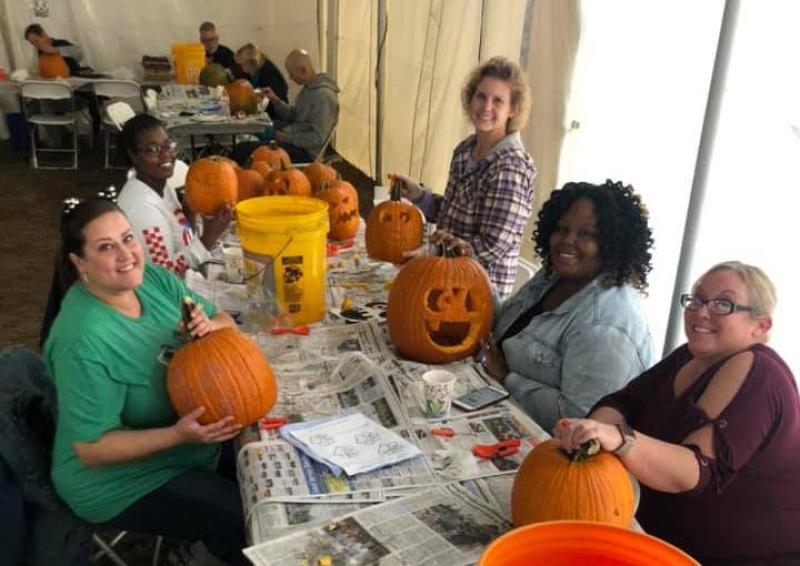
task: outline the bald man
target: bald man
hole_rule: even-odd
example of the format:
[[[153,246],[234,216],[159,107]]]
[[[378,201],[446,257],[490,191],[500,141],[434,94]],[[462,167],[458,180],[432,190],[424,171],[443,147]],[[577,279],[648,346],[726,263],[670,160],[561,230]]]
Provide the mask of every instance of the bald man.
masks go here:
[[[274,109],[277,117],[273,139],[288,151],[293,162],[312,162],[335,125],[338,108],[338,95],[339,89],[334,80],[324,73],[317,73],[307,51],[295,49],[287,56],[285,67],[291,80],[302,87],[293,104],[289,104],[283,101],[269,88],[265,89],[265,93]]]

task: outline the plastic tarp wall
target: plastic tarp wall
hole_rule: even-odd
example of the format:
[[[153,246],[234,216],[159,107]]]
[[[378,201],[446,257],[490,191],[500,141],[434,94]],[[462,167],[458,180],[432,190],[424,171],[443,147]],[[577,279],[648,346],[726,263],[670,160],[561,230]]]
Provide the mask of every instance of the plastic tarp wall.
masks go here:
[[[326,61],[320,52],[318,25],[318,2],[314,0],[275,0],[263,1],[241,0],[139,0],[132,2],[97,0],[49,0],[49,18],[34,18],[33,1],[0,0],[0,29],[3,39],[2,46],[11,68],[33,68],[35,64],[35,51],[22,37],[25,27],[33,22],[41,24],[51,37],[67,39],[82,46],[86,63],[99,71],[110,71],[124,66],[139,74],[142,54],[171,56],[171,43],[199,42],[198,28],[201,22],[209,20],[216,24],[221,43],[234,50],[248,42],[254,43],[283,70],[283,62],[289,51],[295,48],[306,48],[315,62]],[[0,51],[0,61],[5,57]]]

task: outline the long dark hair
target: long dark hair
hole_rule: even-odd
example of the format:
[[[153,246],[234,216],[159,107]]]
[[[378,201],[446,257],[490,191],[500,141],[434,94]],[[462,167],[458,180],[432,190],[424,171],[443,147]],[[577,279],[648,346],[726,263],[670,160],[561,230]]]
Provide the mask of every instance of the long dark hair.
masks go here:
[[[134,166],[129,154],[137,152],[138,138],[142,132],[158,128],[163,128],[163,123],[151,115],[145,114],[138,114],[126,121],[118,137],[118,145],[125,160],[129,166]]]
[[[70,257],[70,253],[83,257],[84,253],[85,237],[83,231],[86,225],[100,216],[112,212],[122,213],[121,209],[112,201],[100,198],[96,198],[78,202],[67,200],[61,215],[60,228],[60,240],[55,259],[52,281],[40,334],[40,349],[44,344],[57,315],[64,297],[71,286],[80,277]]]

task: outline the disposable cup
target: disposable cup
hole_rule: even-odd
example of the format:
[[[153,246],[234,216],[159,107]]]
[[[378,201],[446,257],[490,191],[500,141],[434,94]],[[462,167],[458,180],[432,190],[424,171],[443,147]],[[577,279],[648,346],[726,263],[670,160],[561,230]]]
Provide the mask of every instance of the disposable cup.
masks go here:
[[[450,408],[455,388],[457,378],[453,373],[443,370],[431,370],[424,373],[422,377],[424,403],[424,409],[425,413],[428,418],[442,418],[448,415]]]
[[[224,245],[222,249],[224,266],[228,283],[242,283],[244,278],[244,264],[243,251],[240,246],[234,246]]]

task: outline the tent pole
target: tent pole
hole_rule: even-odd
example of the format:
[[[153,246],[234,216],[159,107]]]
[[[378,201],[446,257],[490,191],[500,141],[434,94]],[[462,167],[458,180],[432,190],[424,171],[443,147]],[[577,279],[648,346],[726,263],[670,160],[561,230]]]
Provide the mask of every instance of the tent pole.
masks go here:
[[[680,295],[689,287],[689,277],[694,255],[697,233],[706,192],[708,172],[713,153],[721,105],[723,97],[740,4],[739,0],[726,0],[723,13],[715,59],[695,166],[689,203],[684,228],[679,260],[670,307],[670,312],[663,353],[665,357],[678,343],[681,330],[682,309],[679,304]]]
[[[378,45],[377,61],[375,73],[376,105],[376,132],[375,155],[375,180],[379,185],[382,181],[382,134],[384,102],[383,98],[384,88],[384,74],[383,65],[387,25],[387,21],[386,0],[378,0],[377,47]]]

